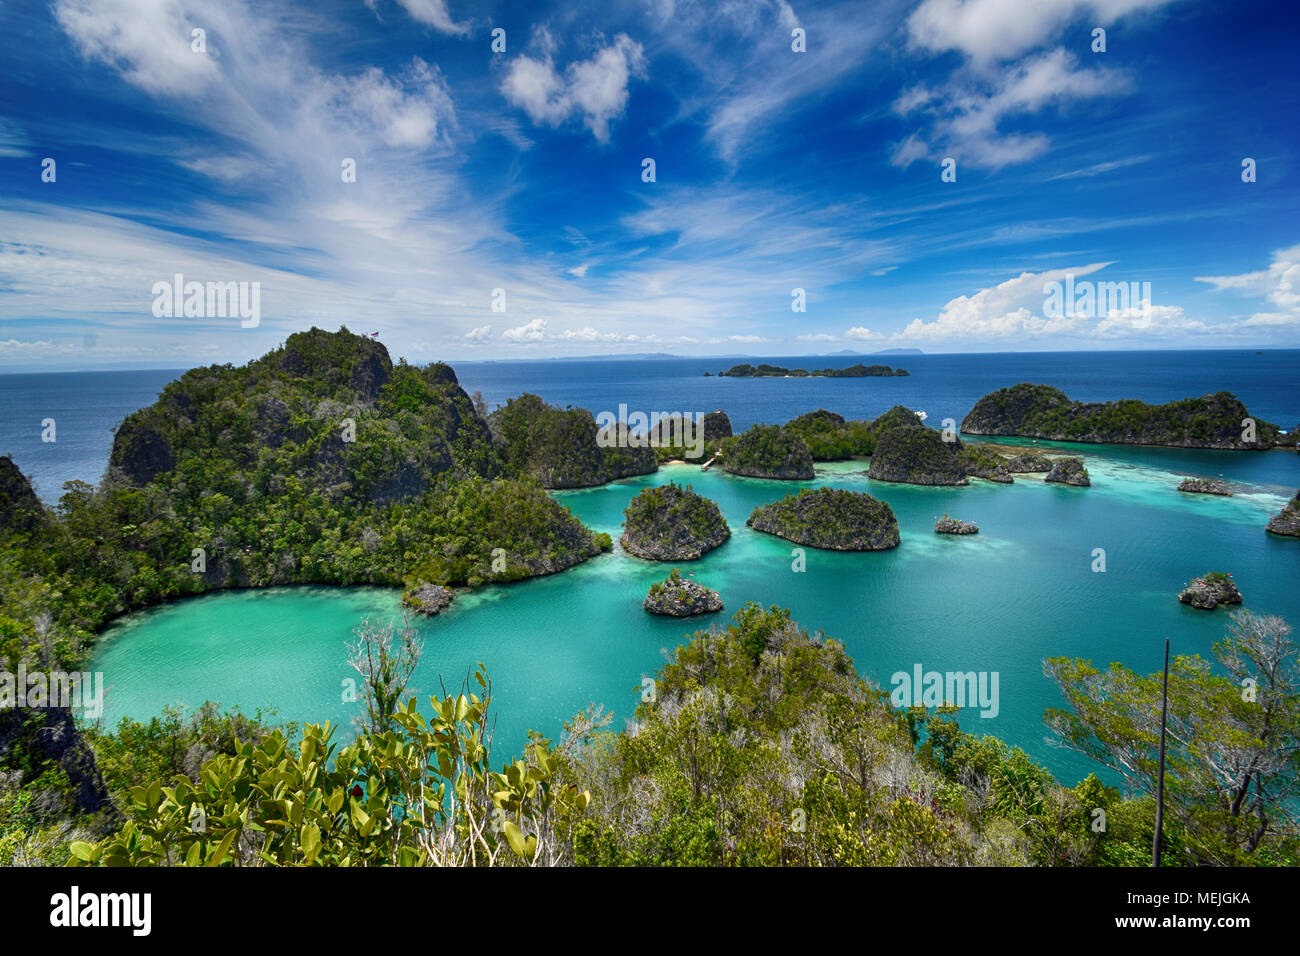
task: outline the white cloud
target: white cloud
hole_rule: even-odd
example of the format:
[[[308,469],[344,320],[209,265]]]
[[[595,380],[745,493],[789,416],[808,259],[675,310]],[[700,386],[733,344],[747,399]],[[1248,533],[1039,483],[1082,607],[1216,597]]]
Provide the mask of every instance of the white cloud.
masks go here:
[[[825,333],[810,333],[796,336],[796,341],[809,342],[834,342],[839,340],[837,336]]]
[[[1076,56],[1061,48],[1026,58],[993,76],[971,72],[955,74],[943,87],[922,98],[917,88],[910,89],[895,101],[894,110],[904,117],[920,112],[933,119],[932,140],[930,144],[914,131],[894,149],[890,162],[904,168],[924,156],[952,155],[959,163],[992,168],[1028,161],[1047,151],[1050,142],[1042,133],[1005,133],[999,128],[1005,118],[1036,113],[1051,105],[1060,106],[1074,100],[1126,93],[1132,84],[1125,73],[1108,67],[1080,68]]]
[[[1300,244],[1274,251],[1269,269],[1231,276],[1196,277],[1196,281],[1213,285],[1216,291],[1231,290],[1257,297],[1263,297],[1277,310],[1257,313],[1243,323],[1247,326],[1279,326],[1300,323]]]
[[[443,33],[454,35],[462,35],[469,32],[469,24],[457,24],[451,17],[446,0],[396,0],[412,18],[421,23],[433,27]]]
[[[218,79],[225,37],[237,38],[239,34],[222,28],[230,23],[224,14],[201,3],[182,0],[56,0],[53,13],[64,31],[75,41],[84,56],[115,66],[134,84],[153,94],[198,94]],[[201,22],[207,31],[205,53],[193,52],[191,31]]]
[[[590,263],[583,263],[567,270],[568,274],[569,274],[579,278],[585,277],[589,268]]]
[[[1151,159],[1151,155],[1141,155],[1103,162],[1086,167],[1069,171],[1049,177],[1047,181],[1053,181],[1080,178],[1090,178],[1122,168],[1142,163]]]
[[[510,342],[531,343],[540,342],[546,337],[547,319],[534,319],[524,325],[506,330],[503,334],[503,338]]]
[[[1010,0],[923,0],[908,18],[907,26],[910,42],[915,46],[935,52],[960,51],[976,61],[1008,60],[1054,39],[1065,27],[1078,20],[1086,20],[1088,26],[1108,26],[1121,17],[1134,13],[1159,9],[1174,0]]]
[[[544,48],[540,58],[521,54],[510,63],[501,89],[508,102],[523,109],[535,124],[558,126],[572,116],[581,115],[585,124],[600,143],[609,142],[609,123],[622,114],[627,103],[631,78],[645,76],[645,60],[642,46],[623,33],[618,34],[610,44],[596,51],[590,59],[570,63],[562,77],[555,69],[552,58],[553,41],[544,29],[536,42]]]
[[[762,336],[751,334],[735,334],[727,336],[727,341],[742,343],[753,343],[768,342],[770,340]]]
[[[476,343],[486,343],[490,338],[490,334],[492,329],[492,325],[484,325],[472,329],[463,336],[465,340]]]
[[[858,340],[868,340],[877,339],[883,337],[881,333],[873,332],[869,328],[861,326],[856,326],[848,329],[844,335],[848,338]]]
[[[969,296],[963,295],[950,300],[933,322],[926,322],[919,318],[913,319],[899,336],[911,340],[935,340],[977,338],[1004,338],[1024,333],[1063,332],[1080,323],[1081,317],[1076,316],[1048,319],[1041,316],[1045,302],[1044,285],[1049,282],[1064,282],[1069,273],[1077,279],[1099,270],[1110,264],[1105,262],[1035,273],[1027,272]]]

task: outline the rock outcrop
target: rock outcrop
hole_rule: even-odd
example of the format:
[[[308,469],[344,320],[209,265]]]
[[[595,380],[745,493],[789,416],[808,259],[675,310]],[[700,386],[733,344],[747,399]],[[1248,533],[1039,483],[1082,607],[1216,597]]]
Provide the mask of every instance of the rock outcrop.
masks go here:
[[[1222,496],[1232,496],[1232,492],[1226,482],[1217,479],[1195,478],[1185,478],[1178,487],[1179,492],[1195,493]]]
[[[1220,392],[1155,406],[1133,399],[1103,403],[1074,402],[1056,387],[1022,383],[982,397],[960,425],[963,434],[1017,436],[1072,442],[1137,444],[1192,448],[1265,450],[1273,446],[1279,431],[1277,426],[1251,417],[1245,405],[1230,392]],[[1248,419],[1254,423],[1253,437],[1243,423]]]
[[[1051,471],[1052,461],[1040,453],[1024,453],[1013,456],[1006,461],[1006,469],[1012,473],[1045,473]]]
[[[971,444],[963,444],[958,451],[958,456],[965,465],[967,475],[998,483],[1013,483],[1014,480],[1004,457],[986,448]]]
[[[694,492],[692,488],[670,483],[659,487],[643,489],[625,509],[624,533],[620,540],[625,552],[649,560],[668,561],[694,560],[723,544],[730,536],[730,530],[716,504]]]
[[[642,607],[650,613],[678,617],[684,617],[720,611],[724,605],[718,593],[682,576],[679,570],[674,568],[667,579],[652,585]]]
[[[705,414],[704,421],[704,436],[706,445],[711,446],[733,435],[732,424],[726,412],[721,410],[716,410]]]
[[[454,592],[449,588],[425,582],[405,592],[401,600],[402,604],[420,614],[431,616],[436,616],[448,607],[454,599]]]
[[[855,551],[885,550],[898,546],[900,540],[896,518],[889,505],[867,494],[837,489],[823,488],[803,491],[755,509],[746,522],[756,530],[775,535],[800,544],[826,550]]]
[[[58,768],[67,785],[43,787],[33,795],[38,809],[46,813],[76,815],[106,811],[110,817],[117,814],[91,748],[77,728],[71,711],[63,708],[0,706],[0,776],[16,787],[30,786],[38,779],[45,778],[48,770]]]
[[[1271,518],[1267,526],[1269,532],[1280,535],[1300,537],[1300,491],[1297,491],[1296,496],[1287,503],[1279,514]]]
[[[815,475],[812,455],[806,443],[799,437],[778,426],[757,425],[723,443],[722,468],[729,473],[749,477],[785,480],[811,480]]]
[[[1060,483],[1075,486],[1090,486],[1090,478],[1080,458],[1075,457],[1063,457],[1053,461],[1050,469],[1044,480],[1050,483]]]
[[[12,531],[31,532],[40,526],[46,519],[46,512],[28,480],[8,456],[0,456],[0,532]]]
[[[1230,574],[1219,572],[1211,572],[1194,579],[1186,585],[1179,595],[1179,601],[1199,609],[1211,610],[1221,604],[1242,604],[1242,596]]]
[[[978,525],[974,523],[951,518],[946,514],[936,522],[934,530],[936,533],[945,534],[965,535],[978,533],[979,529]]]
[[[156,477],[172,470],[177,463],[167,440],[160,429],[149,421],[153,417],[145,410],[129,417],[117,428],[109,460],[110,469],[117,469],[132,484],[138,487],[146,485]]]

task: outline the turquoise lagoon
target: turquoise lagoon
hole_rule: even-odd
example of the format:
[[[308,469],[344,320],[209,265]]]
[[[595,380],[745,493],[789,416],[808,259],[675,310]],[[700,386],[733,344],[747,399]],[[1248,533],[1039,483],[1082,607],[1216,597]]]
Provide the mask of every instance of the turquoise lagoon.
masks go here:
[[[820,466],[813,482],[791,483],[746,479],[683,465],[595,489],[555,493],[588,527],[619,536],[623,509],[640,489],[674,480],[718,502],[733,532],[730,541],[701,560],[678,565],[721,593],[726,611],[686,621],[650,616],[640,606],[649,585],[669,568],[613,551],[559,575],[462,595],[443,616],[419,623],[427,643],[411,688],[422,696],[458,688],[476,662],[484,662],[494,684],[498,759],[520,750],[530,729],[557,736],[563,721],[592,702],[614,712],[616,730],[632,715],[642,683],[691,630],[723,622],[746,601],[786,606],[804,627],[844,642],[862,674],[887,688],[898,670],[995,671],[999,674],[999,713],[984,719],[974,707],[961,712],[962,726],[1018,744],[1069,784],[1094,768],[1083,758],[1048,745],[1042,711],[1061,702],[1056,689],[1042,674],[1042,659],[1063,654],[1156,671],[1168,636],[1175,654],[1208,654],[1227,626],[1227,611],[1201,612],[1179,604],[1175,594],[1190,577],[1213,569],[1233,572],[1250,610],[1281,615],[1300,627],[1300,541],[1265,534],[1264,525],[1300,483],[1300,456],[1290,452],[1244,453],[1037,443],[1082,454],[1094,482],[1090,489],[1045,485],[1039,476],[1019,476],[1009,487],[975,480],[966,488],[930,488],[870,481],[863,461]],[[99,641],[92,667],[105,675],[105,720],[156,715],[166,704],[192,708],[208,700],[243,709],[274,708],[281,720],[351,725],[358,705],[344,702],[345,644],[361,617],[387,620],[400,616],[397,591],[296,587],[214,594],[139,613],[112,626]],[[750,530],[744,521],[753,508],[799,488],[820,485],[867,491],[893,506],[903,543],[889,552],[851,554],[806,550],[806,571],[792,571],[792,543]],[[1233,498],[1180,494],[1175,486],[1185,474],[1220,475],[1241,485]],[[933,521],[944,513],[980,524],[978,536],[935,536]],[[1097,548],[1105,550],[1105,573],[1092,571]]]

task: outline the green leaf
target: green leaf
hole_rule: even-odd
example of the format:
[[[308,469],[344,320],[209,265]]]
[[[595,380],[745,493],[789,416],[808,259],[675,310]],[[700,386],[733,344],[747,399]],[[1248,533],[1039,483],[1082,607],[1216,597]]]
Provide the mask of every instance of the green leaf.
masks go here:
[[[221,842],[209,856],[205,864],[206,867],[216,867],[220,866],[232,846],[239,831],[231,828]]]
[[[503,825],[503,830],[513,851],[522,859],[531,860],[536,848],[536,837],[531,835],[525,838],[513,822],[507,820]]]

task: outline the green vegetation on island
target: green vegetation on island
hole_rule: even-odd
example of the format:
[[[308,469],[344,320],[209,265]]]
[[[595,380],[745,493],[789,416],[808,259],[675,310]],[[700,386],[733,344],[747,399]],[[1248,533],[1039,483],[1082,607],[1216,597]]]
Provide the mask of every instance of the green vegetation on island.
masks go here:
[[[865,421],[846,421],[843,416],[823,409],[800,415],[781,427],[788,432],[801,438],[807,446],[813,461],[835,461],[871,455],[875,449],[876,439],[872,423]]]
[[[625,510],[624,533],[619,542],[628,553],[645,559],[663,561],[695,560],[723,544],[730,536],[730,531],[717,505],[708,499],[694,492],[690,486],[683,488],[673,482],[640,491]]]
[[[900,541],[897,520],[889,505],[867,494],[838,489],[822,488],[813,490],[807,489],[754,509],[746,523],[756,529],[800,544],[822,549],[846,551],[886,550],[898,546]]]
[[[878,433],[876,449],[871,458],[868,474],[874,480],[926,485],[968,485],[969,466],[959,455],[961,444],[959,440],[945,441],[940,433],[924,425],[913,415],[909,423],[884,428]]]
[[[606,438],[605,447],[599,441],[599,429],[595,417],[588,410],[575,408],[562,409],[546,403],[536,395],[524,394],[492,412],[486,420],[505,463],[512,473],[534,477],[544,488],[559,489],[593,487],[621,478],[651,473],[658,468],[654,449],[629,441],[630,437],[640,441],[640,436],[630,436],[625,425],[617,425]]]
[[[779,426],[755,425],[743,433],[722,442],[722,468],[729,473],[749,477],[789,480],[809,480],[814,477],[813,458],[805,441],[797,435]]]
[[[961,424],[961,432],[976,435],[1028,437],[1060,441],[1154,445],[1176,447],[1263,450],[1274,446],[1280,432],[1277,426],[1251,417],[1245,405],[1228,391],[1156,405],[1132,399],[1102,403],[1072,402],[1064,392],[1049,386],[1023,383],[993,392],[980,399]]]

